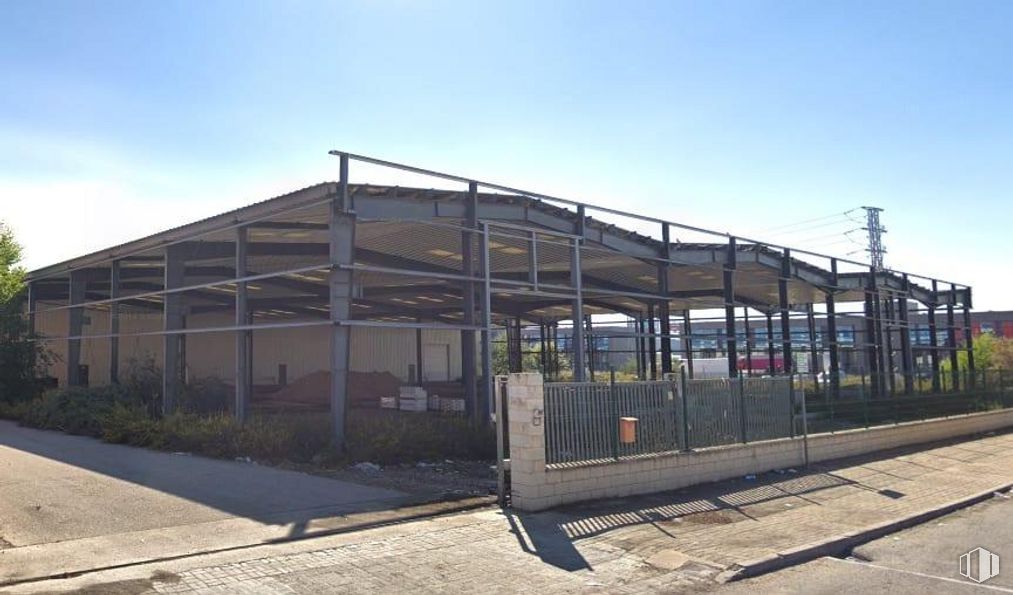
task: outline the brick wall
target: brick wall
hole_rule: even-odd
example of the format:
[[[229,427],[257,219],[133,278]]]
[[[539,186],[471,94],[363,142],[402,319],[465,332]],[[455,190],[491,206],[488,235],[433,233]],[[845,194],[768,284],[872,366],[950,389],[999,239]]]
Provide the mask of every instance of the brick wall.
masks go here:
[[[600,464],[546,466],[544,444],[544,395],[541,375],[535,374],[510,374],[507,386],[509,413],[512,501],[515,508],[522,510],[540,510],[565,503],[662,491],[776,469],[802,466],[805,459],[803,439],[783,439],[710,448],[689,453],[649,455]],[[809,461],[816,462],[1013,426],[1013,409],[950,418],[808,436]]]

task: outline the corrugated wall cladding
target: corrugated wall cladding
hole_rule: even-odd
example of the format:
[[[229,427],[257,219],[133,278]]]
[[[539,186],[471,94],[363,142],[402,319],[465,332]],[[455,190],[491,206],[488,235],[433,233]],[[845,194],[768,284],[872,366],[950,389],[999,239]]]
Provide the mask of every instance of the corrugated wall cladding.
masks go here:
[[[285,364],[289,383],[315,371],[328,370],[330,349],[329,327],[256,330],[253,339],[253,382],[260,384],[276,384],[279,364]],[[357,328],[352,329],[351,370],[363,372],[388,372],[405,381],[409,381],[409,367],[416,364],[416,330],[409,328]],[[214,376],[231,383],[234,375],[235,336],[233,331],[192,333],[186,338],[187,373],[190,378]],[[120,338],[120,370],[123,375],[132,359],[152,358],[160,368],[162,361],[163,337],[159,335],[145,336],[124,336]],[[89,366],[89,385],[101,385],[109,382],[109,339],[81,340],[81,364]],[[449,366],[451,379],[460,379],[462,372],[459,331],[422,330],[422,343],[447,345],[449,349]],[[122,313],[120,325],[123,334],[162,330],[161,313],[144,314]],[[66,336],[68,328],[66,310],[37,318],[37,332],[51,336]],[[66,339],[46,342],[58,359],[51,368],[50,374],[58,379],[61,386],[66,384]],[[95,335],[108,332],[109,312],[89,311],[83,333]],[[194,328],[232,325],[229,316],[193,316],[188,320]]]

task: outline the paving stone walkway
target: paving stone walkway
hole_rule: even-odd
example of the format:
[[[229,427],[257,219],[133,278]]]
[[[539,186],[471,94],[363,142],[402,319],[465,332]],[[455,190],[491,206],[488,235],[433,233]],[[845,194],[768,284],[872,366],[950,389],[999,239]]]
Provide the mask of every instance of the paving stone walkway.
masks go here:
[[[1013,481],[1013,434],[1007,433],[970,440],[907,449],[820,465],[806,470],[790,470],[643,497],[586,504],[530,515],[505,514],[498,510],[484,510],[304,541],[89,575],[72,579],[11,587],[11,592],[53,591],[119,585],[119,593],[319,593],[323,592],[510,593],[525,591],[544,593],[606,592],[611,593],[679,592],[714,588],[713,577],[730,566],[937,507]]]

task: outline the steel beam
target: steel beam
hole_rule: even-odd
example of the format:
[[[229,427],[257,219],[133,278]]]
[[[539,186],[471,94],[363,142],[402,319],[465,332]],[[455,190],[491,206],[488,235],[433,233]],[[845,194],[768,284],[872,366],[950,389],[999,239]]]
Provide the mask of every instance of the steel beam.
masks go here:
[[[109,307],[109,378],[111,384],[119,384],[119,343],[120,321],[120,301],[112,301]],[[114,300],[120,298],[120,260],[113,260],[110,264],[110,275],[109,298]]]
[[[331,328],[330,339],[330,367],[331,375],[330,398],[330,411],[332,426],[332,434],[335,444],[341,448],[345,446],[346,426],[346,414],[348,401],[347,384],[349,367],[351,334],[349,326],[341,323],[350,317],[353,278],[352,271],[344,267],[353,263],[355,254],[355,214],[349,211],[348,186],[348,155],[342,155],[340,162],[340,175],[339,190],[330,203],[329,216],[329,259],[332,266],[328,279]]]
[[[488,223],[482,223],[482,229],[480,255],[480,265],[484,279],[481,292],[482,302],[482,338],[481,351],[483,384],[484,390],[483,394],[484,398],[480,399],[478,410],[480,418],[477,422],[481,425],[487,425],[490,420],[490,402],[494,394],[494,383],[492,359],[492,299],[490,245],[490,231]]]
[[[884,324],[885,328],[884,337],[885,350],[884,365],[890,396],[896,395],[896,378],[894,362],[894,350],[893,333],[895,316],[894,309],[894,301],[891,296],[891,292],[886,292],[886,297],[881,300],[882,305],[881,307],[884,314]]]
[[[752,343],[750,331],[750,325],[748,307],[743,307],[744,346],[746,355],[746,361],[747,375],[751,377],[753,368],[752,361]]]
[[[80,373],[81,339],[73,338],[67,340],[66,378],[68,386],[78,386],[82,384]],[[69,278],[69,306],[80,304],[84,301],[86,286],[86,277],[84,271],[71,271]],[[68,310],[68,337],[79,337],[82,335],[84,313],[82,307],[73,307]]]

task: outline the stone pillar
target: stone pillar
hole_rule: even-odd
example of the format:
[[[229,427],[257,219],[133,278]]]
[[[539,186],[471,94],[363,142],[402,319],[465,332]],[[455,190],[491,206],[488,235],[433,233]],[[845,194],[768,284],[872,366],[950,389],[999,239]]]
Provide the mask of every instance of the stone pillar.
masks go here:
[[[508,424],[510,451],[511,497],[514,509],[529,511],[539,510],[553,506],[556,502],[554,497],[547,492],[547,477],[545,457],[545,429],[543,380],[541,374],[529,373],[509,374],[507,384]]]

